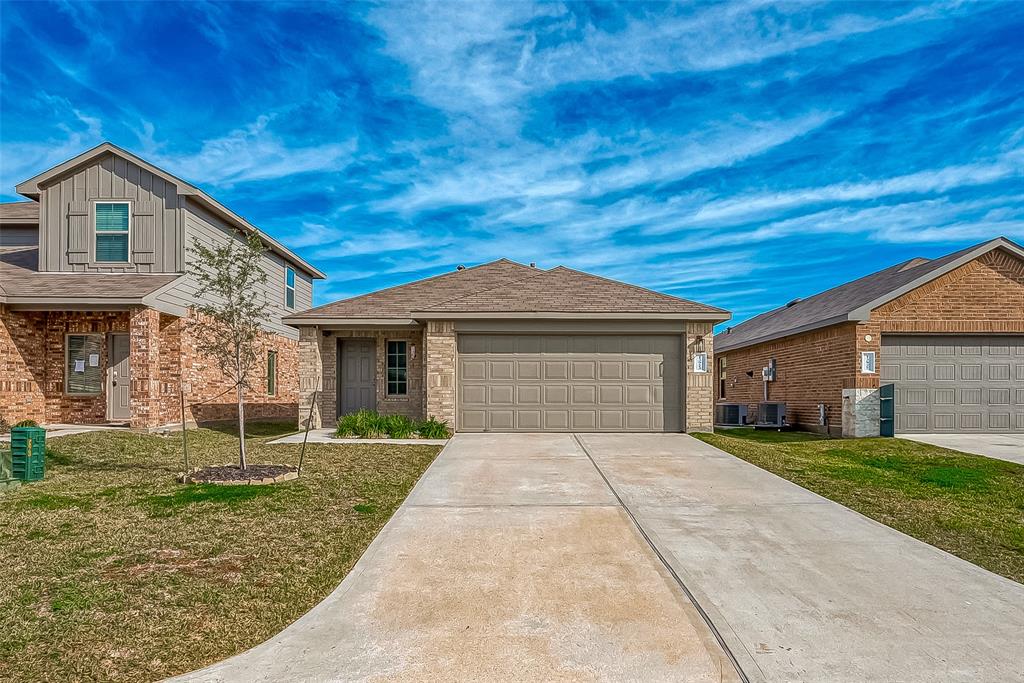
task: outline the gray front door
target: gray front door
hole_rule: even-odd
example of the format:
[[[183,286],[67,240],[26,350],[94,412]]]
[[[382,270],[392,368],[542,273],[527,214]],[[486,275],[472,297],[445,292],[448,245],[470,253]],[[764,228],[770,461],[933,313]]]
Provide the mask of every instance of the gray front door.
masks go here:
[[[683,430],[683,368],[681,362],[682,338],[678,335],[462,335],[458,339],[458,428],[463,431],[548,431],[675,432]]]
[[[130,338],[128,334],[110,334],[108,342],[107,395],[108,399],[108,420],[127,420],[131,418],[130,401]]]
[[[339,340],[338,363],[340,374],[338,381],[338,416],[349,414],[361,409],[376,410],[375,355],[375,341],[367,339]]]
[[[882,335],[881,382],[895,384],[895,434],[918,432],[1024,432],[1024,336],[976,335],[889,335]]]

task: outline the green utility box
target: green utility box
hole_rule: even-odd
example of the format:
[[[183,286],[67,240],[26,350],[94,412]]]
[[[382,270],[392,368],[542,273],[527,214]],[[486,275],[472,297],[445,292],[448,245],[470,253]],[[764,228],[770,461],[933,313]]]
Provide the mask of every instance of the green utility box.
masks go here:
[[[43,479],[45,470],[45,430],[38,427],[13,427],[11,431],[12,470],[14,478],[23,481],[35,481]]]

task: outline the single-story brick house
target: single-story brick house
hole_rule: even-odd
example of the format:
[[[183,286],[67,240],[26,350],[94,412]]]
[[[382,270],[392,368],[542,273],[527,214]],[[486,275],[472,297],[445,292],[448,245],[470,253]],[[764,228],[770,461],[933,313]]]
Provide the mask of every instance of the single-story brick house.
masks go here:
[[[247,395],[247,416],[257,419],[292,419],[298,405],[298,332],[280,321],[285,314],[311,306],[313,281],[324,274],[197,187],[108,142],[20,183],[16,189],[27,201],[0,204],[0,416],[10,424],[28,418],[44,424],[126,424],[144,431],[181,423],[179,390],[184,390],[189,406],[185,422],[229,420],[238,414],[231,384],[210,360],[197,354],[189,321],[198,300],[195,279],[187,273],[194,239],[208,245],[226,243],[256,231],[268,248],[262,260],[267,279],[262,292],[269,304],[259,339],[266,372]]]
[[[755,420],[759,401],[785,401],[788,421],[802,428],[854,437],[879,435],[883,409],[880,388],[892,384],[894,433],[929,432],[1024,432],[1024,248],[1005,238],[999,238],[935,259],[916,258],[762,314],[716,334],[716,401],[747,405],[750,421]],[[775,381],[764,381],[762,369],[775,364]],[[822,424],[820,406],[824,406],[827,426]]]
[[[336,302],[284,318],[299,329],[300,423],[313,408],[312,425],[332,424],[340,416],[364,408],[416,418],[436,417],[458,431],[695,431],[712,429],[713,391],[710,370],[713,324],[727,320],[730,314],[720,309],[562,267],[545,270],[504,259]]]

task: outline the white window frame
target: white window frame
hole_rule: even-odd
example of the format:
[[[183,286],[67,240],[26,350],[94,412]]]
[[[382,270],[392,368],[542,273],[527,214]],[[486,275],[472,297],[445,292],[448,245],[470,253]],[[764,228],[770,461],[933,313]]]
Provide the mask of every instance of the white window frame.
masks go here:
[[[132,202],[129,200],[113,200],[97,199],[92,201],[92,242],[91,246],[92,262],[99,265],[106,264],[132,264],[132,247],[133,219]],[[99,232],[97,229],[97,214],[96,207],[100,204],[125,204],[128,208],[127,251],[127,259],[124,261],[99,261],[97,257],[97,236]]]
[[[864,351],[860,353],[861,367],[861,374],[876,374],[877,368],[877,356],[875,351]]]
[[[296,271],[292,268],[286,265],[284,284],[285,284],[284,297],[284,306],[289,310],[295,310],[296,294],[296,288],[295,284],[297,281]],[[288,283],[288,276],[290,272],[292,276],[293,285],[289,286]],[[288,295],[289,291],[291,292],[292,304],[290,307],[288,304]]]
[[[69,374],[70,356],[70,337],[74,336],[87,337],[100,337],[100,368],[104,368],[102,356],[104,352],[104,346],[103,342],[106,335],[102,333],[83,333],[76,332],[65,334],[64,343],[64,394],[70,396],[85,396],[94,397],[104,394],[105,380],[101,375],[98,391],[93,392],[76,392],[70,390]]]
[[[409,354],[410,344],[408,339],[386,339],[384,351],[385,353],[385,396],[388,398],[407,398],[409,395]],[[405,344],[405,367],[404,369],[406,373],[404,382],[405,386],[405,392],[401,393],[390,393],[390,382],[388,374],[390,369],[389,364],[389,346],[392,342]]]

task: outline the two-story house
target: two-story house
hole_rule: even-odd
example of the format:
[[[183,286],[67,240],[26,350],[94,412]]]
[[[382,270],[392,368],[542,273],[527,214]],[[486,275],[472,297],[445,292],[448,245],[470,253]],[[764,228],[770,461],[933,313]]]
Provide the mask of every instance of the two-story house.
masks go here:
[[[268,277],[262,294],[269,305],[260,341],[266,371],[247,396],[246,417],[295,419],[298,401],[298,330],[282,323],[281,317],[312,306],[312,281],[325,275],[197,187],[112,144],[105,143],[19,184],[15,190],[29,201],[0,204],[0,415],[10,423],[29,418],[45,424],[125,423],[140,430],[181,423],[179,391],[190,406],[187,423],[231,419],[236,413],[231,385],[209,359],[197,353],[189,321],[196,298],[196,284],[187,272],[195,239],[207,244],[224,243],[256,231],[268,247],[263,263]]]

